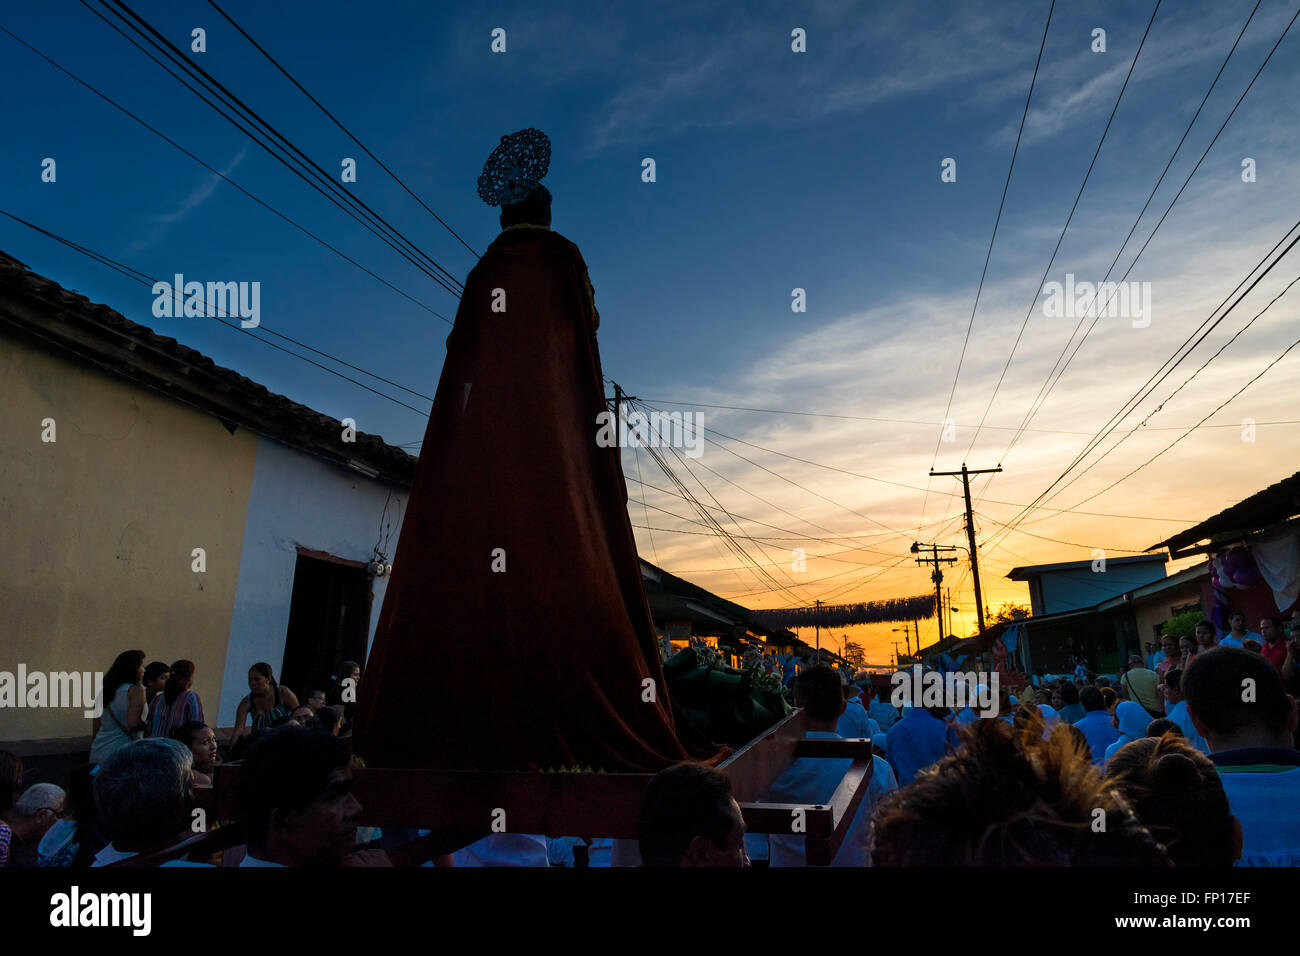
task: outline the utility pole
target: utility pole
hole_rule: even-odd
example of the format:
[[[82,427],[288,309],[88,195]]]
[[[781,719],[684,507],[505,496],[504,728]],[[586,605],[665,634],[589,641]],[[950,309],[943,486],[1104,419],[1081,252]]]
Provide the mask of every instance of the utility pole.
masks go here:
[[[930,557],[916,557],[916,564],[933,564],[933,571],[931,577],[935,585],[936,595],[936,616],[939,634],[937,646],[941,649],[945,637],[942,607],[941,583],[943,579],[940,564],[955,564],[957,559],[953,557],[941,557],[939,552],[951,552],[959,550],[954,546],[941,546],[933,544],[922,545],[914,541],[910,549],[913,554],[919,554],[927,549],[930,553]],[[918,654],[920,650],[919,629],[918,623]]]
[[[822,602],[819,600],[815,600],[815,629],[816,639],[817,663],[821,664],[820,651],[820,642],[819,613]]]
[[[615,394],[614,400],[616,416],[615,422],[616,436],[621,436],[621,428],[624,417],[622,409],[624,403],[636,400],[636,396],[627,396],[617,382],[612,382]]]
[[[987,473],[1001,473],[1001,467],[989,469],[979,469],[971,470],[963,463],[960,472],[930,472],[930,477],[943,476],[961,476],[964,490],[966,526],[974,585],[979,631],[981,635],[985,628],[985,621],[980,579],[969,483],[969,476]]]
[[[898,651],[898,642],[894,640],[893,644],[895,652],[895,669],[897,670],[900,665]]]
[[[892,628],[891,631],[895,633],[902,632],[905,634],[905,645],[909,658],[912,654],[910,642],[910,628],[907,622],[904,622],[904,628]]]

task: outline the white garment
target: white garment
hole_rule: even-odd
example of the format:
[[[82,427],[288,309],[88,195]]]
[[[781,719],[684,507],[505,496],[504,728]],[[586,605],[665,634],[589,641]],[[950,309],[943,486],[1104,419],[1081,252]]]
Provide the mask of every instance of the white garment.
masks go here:
[[[1242,856],[1237,866],[1279,866],[1294,867],[1300,864],[1300,816],[1290,810],[1300,795],[1300,768],[1276,772],[1249,772],[1226,766],[1220,768],[1220,777],[1232,814],[1241,822],[1243,841]]]
[[[116,691],[106,711],[101,717],[101,726],[92,743],[90,754],[90,763],[98,765],[104,763],[111,755],[133,740],[141,739],[143,735],[143,728],[129,735],[122,729],[129,725],[128,715],[129,695],[130,689],[135,685],[123,683]],[[143,706],[139,717],[143,721],[147,714],[147,710]]]
[[[77,821],[70,819],[62,819],[54,823],[41,839],[37,848],[38,866],[45,867],[52,865],[54,859],[76,840]]]
[[[836,729],[839,736],[847,738],[872,738],[876,734],[881,732],[878,723],[870,717],[858,698],[847,700],[845,711],[840,717]]]
[[[539,835],[505,833],[495,833],[482,838],[474,843],[453,853],[454,865],[458,867],[548,867],[546,838]]]
[[[1242,648],[1245,640],[1254,640],[1263,646],[1264,642],[1262,635],[1251,631],[1247,631],[1244,639],[1238,640],[1229,632],[1219,639],[1218,646],[1225,647]]]
[[[590,841],[575,837],[546,838],[547,856],[548,864],[552,866],[575,866],[575,848],[580,845],[587,847],[587,867],[609,867],[613,841],[609,838],[595,838]]]
[[[104,867],[122,860],[128,859],[137,855],[134,851],[126,852],[118,850],[111,842],[97,853],[91,865],[93,867]],[[162,863],[159,867],[203,867],[212,868],[210,864],[200,863],[179,859]]]
[[[802,758],[797,759],[773,785],[762,802],[808,804],[827,804],[853,762],[848,758]],[[836,867],[869,865],[867,839],[872,815],[876,804],[885,794],[898,788],[895,776],[888,763],[880,757],[874,757],[871,778],[863,782],[867,787],[850,827],[831,865]],[[785,834],[769,834],[770,866],[806,866],[805,837]],[[810,739],[843,739],[837,734],[810,730],[805,736]]]
[[[1183,700],[1169,710],[1167,714],[1168,719],[1177,724],[1184,734],[1189,744],[1197,748],[1204,754],[1209,754],[1209,747],[1207,742],[1197,731],[1187,711],[1187,702]]]
[[[1300,597],[1300,532],[1292,530],[1251,542],[1251,551],[1257,568],[1264,581],[1272,591],[1279,611],[1292,606]]]

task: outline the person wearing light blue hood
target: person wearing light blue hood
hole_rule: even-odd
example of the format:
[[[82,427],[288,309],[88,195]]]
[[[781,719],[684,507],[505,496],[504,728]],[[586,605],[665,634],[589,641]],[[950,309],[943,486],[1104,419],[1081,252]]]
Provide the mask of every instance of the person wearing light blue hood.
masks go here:
[[[980,717],[968,703],[957,715],[954,722],[960,728],[975,722]],[[987,682],[981,676],[977,682],[976,692],[974,700],[978,702],[984,699],[987,693]]]
[[[864,688],[864,693],[871,693],[871,699],[868,708],[868,715],[876,721],[881,731],[886,733],[900,718],[899,711],[894,707],[878,693],[874,692],[874,687],[869,691]]]
[[[1052,705],[1044,704],[1038,705],[1039,712],[1044,722],[1045,727],[1043,735],[1044,740],[1050,738],[1052,732],[1061,722],[1060,715]]]
[[[1104,758],[1107,763],[1114,753],[1127,744],[1146,736],[1146,728],[1150,721],[1150,716],[1143,706],[1133,701],[1122,701],[1116,709],[1115,719],[1120,735],[1119,739],[1106,748]]]
[[[881,730],[878,724],[869,714],[861,699],[862,694],[869,693],[856,684],[847,682],[844,670],[839,670],[846,699],[846,707],[837,724],[836,733],[845,738],[871,738]]]

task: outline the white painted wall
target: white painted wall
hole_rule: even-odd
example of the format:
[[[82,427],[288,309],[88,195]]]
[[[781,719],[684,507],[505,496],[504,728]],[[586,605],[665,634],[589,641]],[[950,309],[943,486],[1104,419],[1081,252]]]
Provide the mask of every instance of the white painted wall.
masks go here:
[[[338,557],[365,562],[371,558],[390,487],[344,467],[339,467],[260,436],[249,501],[217,721],[220,727],[232,726],[240,699],[247,694],[247,670],[256,661],[270,662],[278,677],[284,653],[298,546],[325,552]],[[405,514],[407,490],[393,490],[388,512],[392,527],[387,553],[392,560],[399,536],[398,514]],[[367,651],[373,637],[388,579],[378,577],[375,582]],[[292,688],[298,694],[306,693],[304,688]]]

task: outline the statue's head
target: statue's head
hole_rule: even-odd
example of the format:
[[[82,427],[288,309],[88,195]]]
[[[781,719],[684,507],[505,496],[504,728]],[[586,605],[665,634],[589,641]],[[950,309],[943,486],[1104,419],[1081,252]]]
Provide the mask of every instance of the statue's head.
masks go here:
[[[525,199],[516,203],[501,205],[500,224],[502,229],[518,224],[530,224],[549,227],[551,223],[551,207],[552,197],[550,191],[540,184],[531,190]]]

